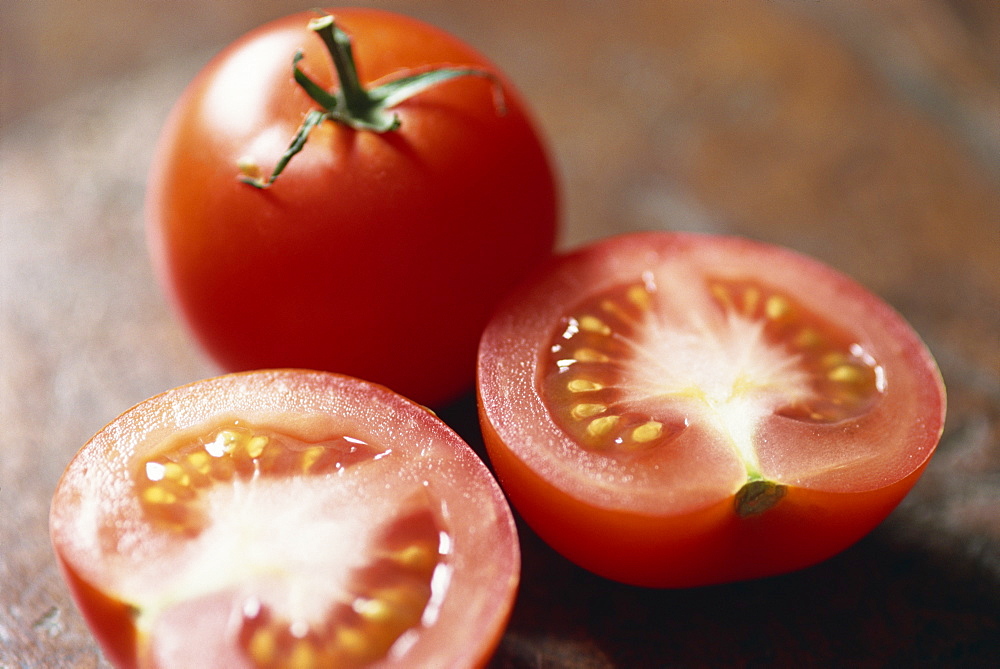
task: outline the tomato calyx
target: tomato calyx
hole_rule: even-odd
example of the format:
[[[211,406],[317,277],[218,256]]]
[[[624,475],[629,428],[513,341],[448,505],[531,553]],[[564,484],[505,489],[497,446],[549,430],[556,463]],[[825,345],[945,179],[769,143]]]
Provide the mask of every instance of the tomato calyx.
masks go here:
[[[241,181],[259,189],[271,186],[294,156],[301,151],[313,129],[327,121],[342,123],[354,129],[382,133],[393,131],[399,128],[400,120],[393,107],[431,87],[453,78],[475,76],[487,78],[494,84],[495,105],[500,114],[504,111],[502,92],[495,74],[479,68],[444,66],[409,72],[367,89],[359,79],[350,36],[338,26],[333,16],[327,14],[309,21],[309,26],[323,41],[332,58],[340,85],[335,91],[327,91],[312,79],[298,66],[304,55],[299,50],[293,58],[293,73],[295,81],[321,108],[309,111],[290,143],[267,178],[260,177],[258,164],[251,158],[242,158],[238,163]]]
[[[784,496],[787,490],[785,485],[761,478],[752,478],[735,494],[734,505],[737,515],[743,518],[759,515],[774,507]]]

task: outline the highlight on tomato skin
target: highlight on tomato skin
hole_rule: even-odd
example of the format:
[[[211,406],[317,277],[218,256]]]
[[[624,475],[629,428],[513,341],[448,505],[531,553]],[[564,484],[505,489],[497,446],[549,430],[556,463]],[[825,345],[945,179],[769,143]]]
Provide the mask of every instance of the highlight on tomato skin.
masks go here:
[[[69,464],[53,496],[49,527],[57,562],[76,603],[108,659],[117,667],[321,667],[332,666],[433,667],[482,666],[490,659],[509,618],[519,581],[520,552],[511,512],[493,477],[472,449],[430,411],[382,387],[341,375],[300,370],[267,370],[216,377],[171,390],[129,409],[93,437]]]
[[[946,392],[934,359],[911,327],[893,309],[847,276],[790,250],[741,238],[653,231],[612,237],[557,258],[514,291],[497,311],[481,339],[477,387],[481,427],[491,463],[511,503],[540,536],[570,560],[606,578],[649,587],[687,587],[769,576],[807,567],[846,549],[885,519],[918,480],[942,435]]]

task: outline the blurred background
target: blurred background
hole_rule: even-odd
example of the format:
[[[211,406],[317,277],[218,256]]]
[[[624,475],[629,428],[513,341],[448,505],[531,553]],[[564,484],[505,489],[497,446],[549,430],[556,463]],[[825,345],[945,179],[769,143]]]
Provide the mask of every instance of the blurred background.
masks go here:
[[[787,577],[694,591],[647,591],[610,584],[569,566],[524,529],[524,584],[511,626],[493,663],[497,667],[840,666],[1000,666],[1000,149],[1000,4],[992,0],[614,0],[469,0],[373,0],[363,4],[402,12],[438,25],[480,49],[510,75],[536,112],[563,182],[563,248],[615,233],[651,228],[743,234],[812,254],[855,278],[895,306],[922,334],[941,366],[949,391],[949,421],[937,456],[909,498],[874,534],[831,562]],[[310,7],[282,0],[0,0],[0,543],[0,667],[105,667],[57,575],[47,537],[48,501],[66,462],[91,434],[127,407],[167,388],[215,373],[174,319],[154,284],[143,247],[142,198],[153,143],[170,106],[201,66],[224,45],[263,21]],[[476,438],[471,398],[444,414],[473,442]]]

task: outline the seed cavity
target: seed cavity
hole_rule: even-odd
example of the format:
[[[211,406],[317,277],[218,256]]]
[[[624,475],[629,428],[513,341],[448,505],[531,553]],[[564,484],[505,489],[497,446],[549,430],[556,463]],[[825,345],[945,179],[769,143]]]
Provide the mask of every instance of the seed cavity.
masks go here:
[[[639,280],[604,293],[566,315],[561,329],[553,339],[549,354],[549,372],[545,377],[548,398],[555,400],[550,405],[558,422],[575,436],[583,448],[607,454],[624,454],[655,447],[676,435],[680,430],[666,429],[664,423],[646,414],[618,405],[624,393],[621,363],[633,354],[628,341],[645,325],[656,288],[652,276],[643,275]]]
[[[406,631],[419,625],[432,595],[431,581],[445,563],[451,542],[426,502],[413,503],[414,511],[382,528],[373,542],[376,552],[369,563],[357,568],[348,578],[343,601],[334,602],[321,620],[288,619],[270,609],[267,604],[251,597],[241,607],[242,621],[238,638],[244,652],[256,667],[360,666],[380,660]],[[318,443],[307,443],[285,434],[237,422],[207,432],[202,436],[184,435],[166,445],[163,451],[137,464],[133,478],[142,509],[153,526],[189,537],[199,534],[210,520],[205,497],[212,486],[227,485],[235,479],[251,481],[259,477],[326,476],[364,461],[382,458],[388,454],[352,436],[334,437]]]
[[[707,309],[716,308],[723,316],[713,328],[744,328],[761,334],[761,347],[768,347],[779,360],[787,360],[792,383],[782,401],[781,372],[760,378],[760,369],[734,370],[731,387],[704,386],[694,377],[687,386],[675,379],[663,406],[666,413],[657,413],[656,392],[637,405],[633,378],[637,367],[670,369],[671,360],[659,360],[660,350],[646,344],[651,332],[669,322],[652,315],[657,288],[653,274],[645,273],[635,281],[599,293],[568,311],[553,337],[542,377],[547,405],[553,418],[583,448],[611,456],[661,447],[678,437],[694,418],[678,414],[676,401],[700,405],[731,397],[753,398],[756,393],[779,415],[807,422],[831,423],[854,418],[870,410],[888,384],[883,368],[851,335],[818,316],[788,294],[756,281],[712,277],[705,282]],[[740,456],[753,459],[754,455],[741,446]],[[657,380],[651,375],[647,381],[654,392]],[[688,361],[683,367],[698,370]],[[720,332],[723,343],[728,333]]]

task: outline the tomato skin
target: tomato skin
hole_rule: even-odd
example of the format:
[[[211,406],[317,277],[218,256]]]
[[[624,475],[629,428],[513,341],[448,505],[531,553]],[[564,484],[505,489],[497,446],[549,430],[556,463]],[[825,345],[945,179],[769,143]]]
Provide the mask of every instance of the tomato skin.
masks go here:
[[[400,128],[380,135],[327,121],[316,129],[273,186],[264,192],[238,181],[237,161],[252,157],[266,174],[289,143],[307,111],[317,107],[292,79],[292,56],[303,50],[302,69],[324,88],[334,87],[333,64],[319,37],[306,27],[313,13],[296,14],[262,26],[229,46],[198,74],[174,108],[161,134],[148,184],[146,217],[149,247],[160,281],[204,350],[227,371],[286,366],[325,369],[375,381],[427,405],[442,405],[473,385],[477,341],[495,303],[532,267],[551,254],[557,231],[557,188],[546,150],[518,93],[496,68],[473,49],[441,31],[407,17],[368,9],[328,10],[351,37],[363,85],[409,70],[442,65],[475,67],[494,73],[502,89],[503,110],[498,108],[494,81],[472,75],[441,83],[396,106]]]
[[[240,573],[255,548],[252,543],[214,556],[224,558],[218,581],[191,590],[192,579],[170,580],[188,567],[173,561],[212,547],[199,535],[172,532],[152,522],[136,491],[138,473],[180,435],[182,441],[220,420],[275,426],[312,444],[322,443],[327,434],[353,434],[382,449],[378,457],[360,462],[369,473],[352,475],[338,467],[320,483],[331,488],[366,480],[375,486],[354,490],[349,517],[362,516],[373,504],[405,512],[410,489],[427,502],[449,538],[443,557],[447,577],[431,587],[441,589],[403,650],[378,661],[378,666],[472,667],[485,665],[504,631],[517,589],[521,561],[516,530],[504,497],[479,457],[430,411],[382,387],[341,375],[300,370],[265,370],[221,376],[177,388],[135,405],[95,435],[70,463],[54,494],[49,526],[57,562],[77,605],[108,659],[117,667],[178,667],[177,644],[191,647],[179,666],[256,667],[231,631],[233,619],[241,610],[238,585],[226,573]],[[332,571],[308,576],[308,589],[337,576],[336,559],[352,553],[350,546],[335,545],[310,558],[297,553],[292,566],[276,565],[279,574],[300,564],[329,562]],[[297,480],[295,489],[281,522],[294,522],[295,508],[306,508],[312,488]],[[240,484],[250,491],[256,475]],[[317,531],[312,526],[301,528],[300,535]]]
[[[833,556],[866,535],[896,507],[923,472],[942,432],[945,409],[944,388],[935,363],[915,333],[889,307],[846,277],[789,251],[741,239],[678,233],[641,233],[608,239],[557,259],[531,277],[503,303],[484,334],[480,349],[478,389],[480,421],[490,460],[511,503],[545,542],[574,562],[604,577],[632,584],[657,587],[689,587],[769,576],[803,568]],[[649,490],[640,481],[647,467],[670,468],[672,460],[653,454],[637,464],[627,460],[600,470],[600,456],[587,453],[551,416],[541,375],[549,342],[558,340],[561,319],[573,303],[663,264],[689,263],[695,282],[674,289],[683,303],[704,273],[717,273],[734,281],[765,279],[850,333],[882,364],[888,387],[874,407],[856,417],[824,425],[777,417],[764,419],[755,435],[764,450],[763,474],[783,485],[783,497],[762,513],[742,516],[734,505],[739,479],[730,487],[681,479],[682,492]],[[849,459],[840,472],[794,468],[796,455],[814,447],[840,449],[855,459],[881,451],[892,454],[858,467]],[[703,443],[697,433],[681,446],[693,450]],[[713,482],[710,463],[700,467]]]
[[[795,571],[830,558],[866,535],[897,506],[925,469],[926,462],[907,477],[883,489],[851,494],[821,492],[791,487],[782,502],[763,515],[740,520],[732,511],[732,500],[725,499],[708,508],[678,516],[651,516],[595,507],[552,486],[509,451],[491,427],[483,428],[491,462],[512,505],[551,547],[585,569],[615,581],[649,587],[691,587],[752,579]],[[822,533],[811,529],[822,524]]]

